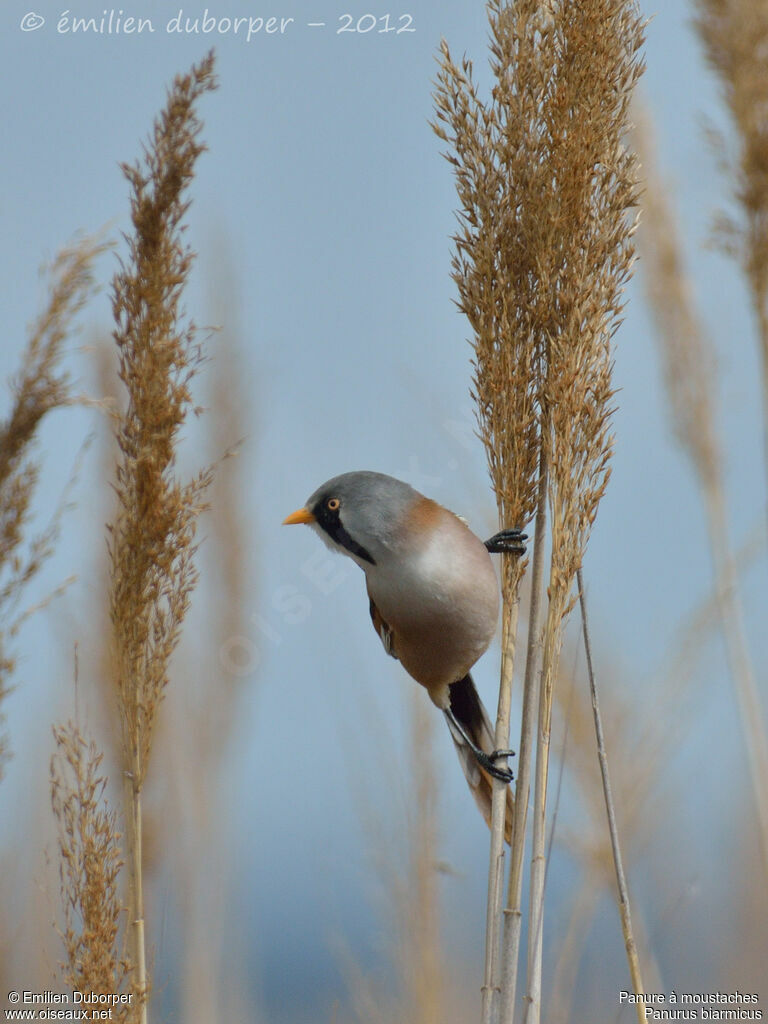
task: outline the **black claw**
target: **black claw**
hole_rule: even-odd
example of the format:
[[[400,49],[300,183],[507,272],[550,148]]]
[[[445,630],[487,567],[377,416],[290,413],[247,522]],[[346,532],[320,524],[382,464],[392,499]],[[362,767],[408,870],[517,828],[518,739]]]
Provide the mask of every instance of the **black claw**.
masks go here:
[[[489,553],[503,553],[514,554],[521,556],[525,553],[526,549],[524,542],[528,536],[519,529],[508,529],[500,531],[484,543]]]
[[[515,751],[511,749],[497,749],[492,752],[489,756],[491,760],[495,760],[499,758],[506,757],[512,757],[516,755]]]
[[[474,753],[477,759],[482,768],[494,777],[505,783],[510,783],[514,777],[513,773],[510,768],[497,766],[494,762],[497,758],[502,757],[513,756],[515,751],[507,750],[495,750],[489,755],[481,751]]]

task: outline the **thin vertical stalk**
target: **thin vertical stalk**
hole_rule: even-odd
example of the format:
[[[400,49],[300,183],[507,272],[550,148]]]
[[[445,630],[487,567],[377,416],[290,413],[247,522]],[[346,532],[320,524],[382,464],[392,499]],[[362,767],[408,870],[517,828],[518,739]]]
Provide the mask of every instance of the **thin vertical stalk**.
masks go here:
[[[138,1004],[137,1012],[139,1024],[147,1024],[148,1002],[145,936],[143,869],[142,807],[140,786],[136,784],[136,775],[125,773],[125,806],[130,809],[128,840],[128,859],[130,903],[130,919],[132,938],[133,984]]]
[[[522,928],[522,911],[521,902],[523,867],[528,811],[535,716],[538,703],[538,675],[537,668],[540,648],[539,625],[544,559],[544,543],[546,528],[547,464],[543,447],[540,452],[540,464],[531,576],[531,587],[519,754],[512,833],[507,901],[504,917],[502,983],[500,1017],[501,1024],[513,1024],[515,1009],[518,967]]]
[[[600,768],[608,822],[613,860],[616,874],[622,929],[633,988],[636,995],[642,995],[644,991],[638,954],[632,927],[628,887],[624,871],[609,774],[606,749],[593,665],[582,569],[578,567],[577,577],[584,643]],[[635,1006],[639,1024],[646,1020],[644,1003],[638,1002]]]
[[[484,981],[482,989],[482,1024],[491,1024],[497,1017],[500,982],[500,958],[501,916],[505,854],[504,841],[507,801],[507,785],[494,778],[492,796],[488,891],[486,918],[486,936]],[[494,741],[496,749],[506,749],[509,743],[511,707],[511,696],[519,612],[519,575],[509,563],[510,556],[504,555],[503,576],[505,583],[505,595],[502,638],[502,659],[499,698]],[[507,599],[507,586],[513,588],[511,599]]]
[[[544,635],[541,678],[539,688],[538,727],[534,787],[533,825],[529,911],[526,1010],[524,1019],[527,1024],[539,1024],[541,1013],[543,953],[543,923],[547,857],[546,846],[547,838],[546,829],[547,797],[554,679],[561,640],[561,625],[565,609],[561,593],[558,589],[553,595],[551,587]]]

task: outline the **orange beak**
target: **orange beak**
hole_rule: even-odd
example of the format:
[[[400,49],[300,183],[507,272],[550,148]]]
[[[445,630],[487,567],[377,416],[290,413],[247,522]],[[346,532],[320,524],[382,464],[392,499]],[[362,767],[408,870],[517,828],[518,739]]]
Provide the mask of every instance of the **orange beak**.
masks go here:
[[[283,525],[304,524],[309,524],[316,521],[315,517],[312,512],[305,507],[302,507],[290,515],[283,521]]]

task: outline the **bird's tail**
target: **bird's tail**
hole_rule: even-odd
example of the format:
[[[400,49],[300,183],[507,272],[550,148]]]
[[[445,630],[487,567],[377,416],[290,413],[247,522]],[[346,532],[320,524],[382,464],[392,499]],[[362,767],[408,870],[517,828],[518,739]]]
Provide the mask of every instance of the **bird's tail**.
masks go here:
[[[477,692],[471,676],[467,674],[464,678],[450,686],[450,709],[471,740],[485,753],[490,754],[494,751],[494,735],[490,720]],[[468,743],[446,715],[446,719],[467,781],[477,804],[486,822],[490,828],[491,817],[492,777],[482,769]],[[512,791],[507,786],[506,803],[505,838],[509,844],[511,837],[514,803]]]

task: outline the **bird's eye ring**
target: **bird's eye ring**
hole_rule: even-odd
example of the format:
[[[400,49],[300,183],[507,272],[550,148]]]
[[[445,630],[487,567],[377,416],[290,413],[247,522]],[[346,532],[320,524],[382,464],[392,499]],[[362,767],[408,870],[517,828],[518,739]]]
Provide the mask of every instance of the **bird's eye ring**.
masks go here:
[[[340,506],[340,500],[334,497],[327,500],[327,508],[331,511],[337,511]]]

